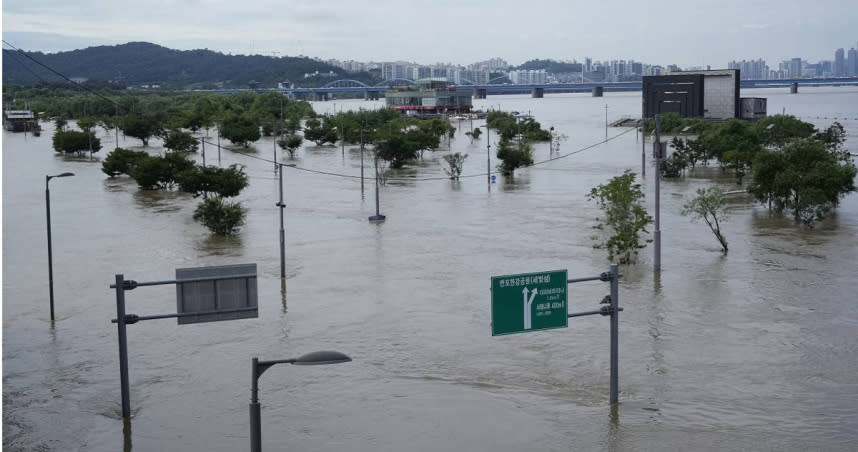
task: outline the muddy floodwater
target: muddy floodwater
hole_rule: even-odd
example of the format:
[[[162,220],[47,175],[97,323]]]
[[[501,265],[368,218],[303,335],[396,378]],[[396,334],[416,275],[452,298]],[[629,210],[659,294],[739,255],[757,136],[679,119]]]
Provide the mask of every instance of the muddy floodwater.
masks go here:
[[[373,179],[367,179],[362,197],[358,146],[303,147],[293,160],[277,150],[280,161],[298,165],[284,170],[287,290],[281,293],[276,176],[271,138],[263,138],[247,149],[206,145],[207,164],[245,164],[251,185],[237,198],[249,209],[247,224],[235,238],[216,238],[191,218],[198,199],[178,192],[145,192],[127,177],[107,178],[100,170],[100,159],[116,145],[112,133],[99,132],[105,150],[91,158],[58,156],[51,150],[52,124],[45,123],[41,137],[4,132],[2,145],[3,291],[3,451],[248,451],[251,358],[282,359],[317,350],[339,350],[354,358],[350,363],[328,366],[274,366],[259,379],[263,446],[267,450],[335,451],[712,450],[855,450],[858,436],[858,194],[847,196],[835,214],[811,230],[769,212],[741,194],[731,196],[729,220],[722,226],[731,250],[725,257],[707,227],[679,215],[680,206],[700,187],[741,188],[714,167],[698,169],[680,179],[661,182],[662,273],[652,272],[653,247],[642,250],[638,265],[620,268],[619,405],[612,411],[609,396],[609,321],[600,315],[570,319],[568,328],[498,337],[491,337],[490,276],[567,269],[570,277],[595,276],[609,268],[606,253],[591,246],[597,208],[585,198],[591,188],[628,169],[641,173],[641,143],[634,129],[610,128],[605,144],[605,118],[640,116],[640,93],[608,93],[601,99],[582,94],[489,97],[474,106],[531,113],[543,126],[569,136],[553,159],[486,186],[486,134],[472,143],[465,135],[471,121],[452,121],[459,130],[448,146],[399,171],[387,171],[379,194],[383,225],[366,221],[375,211]],[[118,273],[137,281],[170,280],[178,267],[258,263],[259,318],[178,326],[175,319],[141,321],[128,327],[132,421],[124,426],[121,415],[115,293],[109,287]],[[782,89],[743,91],[742,96],[768,97],[769,113],[786,111],[824,128],[838,118],[852,138],[846,145],[858,150],[858,88],[803,88],[795,96]],[[176,311],[174,286],[140,287],[126,294],[127,311],[141,316]],[[45,196],[45,174],[76,173],[50,182],[56,324],[49,322]],[[604,282],[569,285],[569,311],[595,310],[610,288]],[[448,151],[468,153],[461,182],[444,179],[443,157]],[[379,107],[379,102],[340,100],[313,104],[317,111]],[[158,140],[148,146],[120,135],[119,146],[162,153]],[[651,214],[654,207],[653,166],[642,181]],[[547,143],[535,147],[535,161],[550,159]]]

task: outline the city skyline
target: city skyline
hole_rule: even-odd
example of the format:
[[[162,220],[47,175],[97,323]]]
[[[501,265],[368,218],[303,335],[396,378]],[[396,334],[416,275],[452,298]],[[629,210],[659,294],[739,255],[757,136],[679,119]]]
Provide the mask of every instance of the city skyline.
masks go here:
[[[834,60],[834,49],[854,47],[858,39],[853,32],[858,14],[850,1],[823,0],[817,8],[799,8],[797,2],[743,2],[732,0],[689,8],[686,1],[664,0],[656,7],[635,2],[616,2],[601,21],[587,3],[540,1],[527,4],[508,2],[416,2],[404,10],[401,4],[384,1],[365,5],[346,2],[264,1],[237,4],[200,0],[191,2],[164,0],[157,7],[119,0],[108,4],[89,0],[72,4],[52,0],[34,3],[3,4],[3,39],[24,50],[52,53],[101,45],[112,45],[141,40],[180,50],[206,48],[224,53],[281,56],[303,55],[323,59],[370,61],[410,61],[426,65],[445,60],[463,65],[500,56],[515,66],[531,59],[582,60],[588,56],[601,60],[632,59],[655,65],[677,64],[682,67],[724,67],[733,60],[785,61],[798,56],[809,61]]]

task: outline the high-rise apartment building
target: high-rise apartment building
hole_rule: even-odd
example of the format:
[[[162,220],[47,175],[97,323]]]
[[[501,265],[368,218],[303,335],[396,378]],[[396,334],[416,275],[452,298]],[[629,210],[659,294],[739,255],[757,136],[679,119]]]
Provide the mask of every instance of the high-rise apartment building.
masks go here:
[[[803,67],[801,58],[793,58],[787,62],[787,73],[789,78],[798,78],[802,77],[802,73]]]
[[[765,61],[760,58],[760,59],[748,61],[743,60],[741,61],[731,61],[728,65],[728,69],[740,69],[741,79],[752,79],[754,80],[769,79],[769,68]]]
[[[843,48],[840,48],[835,51],[835,56],[833,66],[833,75],[838,76],[842,76],[846,74],[845,67],[845,53]]]
[[[848,52],[846,60],[846,75],[851,76],[858,76],[858,52],[855,48],[851,48]]]

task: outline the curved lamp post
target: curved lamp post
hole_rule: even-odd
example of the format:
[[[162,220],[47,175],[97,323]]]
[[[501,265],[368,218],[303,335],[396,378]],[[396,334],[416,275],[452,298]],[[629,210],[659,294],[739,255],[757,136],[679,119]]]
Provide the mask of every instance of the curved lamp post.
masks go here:
[[[50,203],[49,182],[52,178],[56,178],[74,176],[74,173],[69,172],[65,172],[57,175],[46,175],[46,213],[47,233],[48,255],[49,277],[50,316],[51,321],[53,324],[55,318],[54,313],[53,275],[52,268],[52,247],[51,228]]]
[[[261,407],[258,398],[258,379],[267,369],[276,364],[311,365],[322,365],[343,363],[353,361],[350,357],[338,351],[316,351],[301,356],[297,358],[267,361],[260,361],[256,356],[252,360],[252,375],[251,400],[249,405],[250,419],[250,432],[251,452],[261,452]]]

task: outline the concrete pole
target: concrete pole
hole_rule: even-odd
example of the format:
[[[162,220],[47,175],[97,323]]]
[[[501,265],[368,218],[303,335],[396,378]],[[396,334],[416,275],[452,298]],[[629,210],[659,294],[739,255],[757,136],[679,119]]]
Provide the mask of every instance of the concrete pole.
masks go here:
[[[610,292],[611,296],[610,305],[611,310],[610,327],[610,346],[611,350],[610,361],[610,403],[614,404],[618,403],[618,319],[619,315],[618,290],[618,283],[619,273],[617,264],[610,264]]]
[[[607,142],[608,136],[608,106],[606,103],[605,108],[605,139]]]
[[[118,339],[120,367],[121,400],[122,412],[123,419],[130,419],[130,400],[129,377],[127,349],[127,341],[125,316],[124,275],[116,273],[115,278],[117,317]]]
[[[279,169],[279,201],[277,205],[280,211],[280,228],[279,232],[280,254],[280,274],[281,280],[285,280],[285,239],[284,214],[285,204],[283,198],[283,171],[282,166]]]
[[[641,170],[642,178],[646,178],[646,170],[645,147],[645,135],[643,123],[644,125],[644,121],[642,119],[641,134],[641,159],[642,163]]]
[[[50,318],[52,325],[55,319],[54,310],[54,296],[53,283],[52,260],[52,248],[51,227],[50,204],[49,182],[51,177],[46,175],[46,188],[45,192],[46,196],[46,215],[47,233],[48,255],[49,279],[49,290],[50,312]]]
[[[654,142],[656,170],[655,175],[655,209],[654,250],[654,271],[660,272],[661,268],[661,241],[660,218],[660,181],[661,175],[660,166],[662,155],[662,148],[660,138],[660,115],[655,115],[655,131]]]
[[[490,155],[490,129],[486,124],[487,144],[487,183],[488,191],[491,192],[491,178]]]
[[[251,452],[261,452],[261,406],[258,399],[258,379],[259,377],[258,358],[254,357],[252,360],[252,375],[251,398],[249,406],[250,430],[250,434]]]

